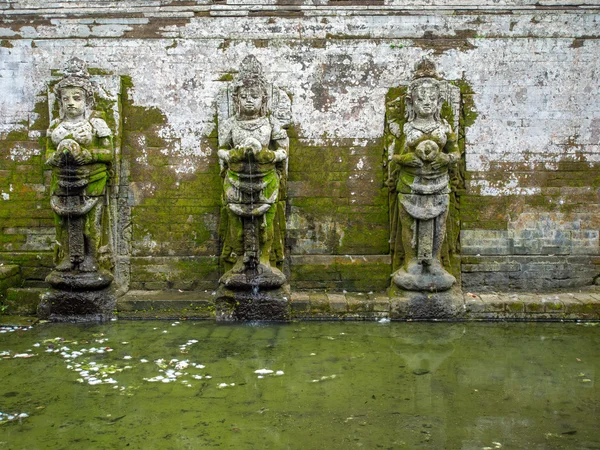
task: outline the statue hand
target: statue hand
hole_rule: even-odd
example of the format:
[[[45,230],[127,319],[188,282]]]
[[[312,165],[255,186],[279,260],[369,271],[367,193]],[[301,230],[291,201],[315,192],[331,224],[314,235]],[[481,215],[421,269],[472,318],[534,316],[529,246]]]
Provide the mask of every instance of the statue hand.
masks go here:
[[[80,146],[75,140],[71,139],[64,139],[58,144],[57,151],[57,152],[74,155],[80,152],[81,149]]]
[[[423,167],[423,162],[418,156],[413,153],[407,153],[403,155],[393,155],[393,159],[399,163],[399,164],[411,167]]]
[[[449,158],[448,154],[443,153],[439,153],[439,154],[436,158],[432,163],[431,167],[435,170],[437,170],[443,167],[448,166],[450,161],[450,156]]]
[[[276,153],[271,150],[268,149],[264,149],[257,152],[254,152],[254,156],[257,162],[262,164],[274,162],[275,160],[275,154]]]
[[[50,166],[59,167],[62,163],[62,156],[61,158],[62,153],[56,151],[46,160],[46,164]]]
[[[245,156],[246,151],[245,148],[241,147],[234,147],[233,149],[229,150],[228,154],[229,158],[228,161],[233,162],[238,162],[242,161],[246,159],[246,154]]]
[[[79,165],[83,165],[92,163],[93,159],[92,155],[89,151],[84,149],[74,156],[74,158],[75,162]]]

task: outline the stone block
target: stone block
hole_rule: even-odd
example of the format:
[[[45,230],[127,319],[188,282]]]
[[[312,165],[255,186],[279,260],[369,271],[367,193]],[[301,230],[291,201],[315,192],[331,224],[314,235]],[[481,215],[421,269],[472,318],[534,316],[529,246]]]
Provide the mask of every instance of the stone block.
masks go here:
[[[390,298],[381,296],[376,296],[369,300],[370,305],[370,309],[374,312],[390,312]]]
[[[365,313],[370,312],[370,305],[367,298],[360,297],[355,295],[346,295],[348,310],[351,313]]]
[[[2,264],[1,266],[0,264],[0,281],[5,280],[11,278],[20,274],[20,269],[18,265],[6,265]]]
[[[330,311],[330,307],[329,300],[327,294],[321,293],[313,293],[309,294],[310,300],[311,311],[318,313],[324,313]]]
[[[342,294],[327,294],[328,299],[331,311],[334,313],[345,313],[347,310],[347,305],[346,296]]]
[[[390,318],[398,320],[405,320],[410,318],[408,311],[409,311],[409,303],[408,298],[395,297],[390,300]]]
[[[7,307],[6,313],[17,315],[35,315],[43,293],[47,292],[49,289],[41,288],[9,288],[6,294],[5,304]]]

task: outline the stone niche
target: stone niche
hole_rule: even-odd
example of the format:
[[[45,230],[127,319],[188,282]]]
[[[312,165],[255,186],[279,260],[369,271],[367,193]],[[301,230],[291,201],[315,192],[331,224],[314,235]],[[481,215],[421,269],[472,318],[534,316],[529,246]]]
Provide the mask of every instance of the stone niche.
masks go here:
[[[289,306],[290,292],[286,276],[282,270],[285,258],[286,189],[288,170],[289,138],[286,129],[291,125],[291,100],[283,90],[266,80],[261,63],[252,55],[247,55],[243,60],[234,81],[221,92],[217,100],[219,143],[218,153],[223,185],[223,205],[221,211],[221,228],[223,232],[223,242],[221,255],[221,267],[224,272],[219,281],[220,286],[217,295],[217,320],[283,320],[289,318]]]
[[[123,282],[122,274],[127,271],[127,262],[119,254],[125,234],[118,232],[119,225],[128,214],[128,208],[121,208],[118,200],[120,145],[120,99],[121,77],[111,75],[90,75],[86,62],[78,58],[71,58],[60,72],[62,77],[50,80],[48,90],[48,107],[51,120],[46,135],[43,159],[47,168],[51,169],[50,206],[53,212],[56,234],[54,249],[55,267],[45,280],[53,288],[43,295],[38,310],[38,316],[55,321],[76,321],[105,320],[111,317],[115,309],[118,284]]]
[[[460,287],[459,208],[460,204],[458,194],[464,187],[464,165],[462,155],[464,151],[464,132],[460,118],[462,114],[461,90],[457,84],[444,80],[431,59],[424,58],[415,64],[412,80],[405,86],[391,89],[386,98],[386,120],[385,147],[388,178],[390,222],[390,247],[392,258],[391,295],[406,298],[414,316],[453,316],[462,298]]]

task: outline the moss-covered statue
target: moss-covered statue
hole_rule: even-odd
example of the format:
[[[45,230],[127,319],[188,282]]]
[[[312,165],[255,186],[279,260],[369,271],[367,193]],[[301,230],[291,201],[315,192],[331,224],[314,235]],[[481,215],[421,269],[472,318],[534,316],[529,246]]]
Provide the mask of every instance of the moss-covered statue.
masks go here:
[[[273,289],[284,285],[286,278],[277,265],[283,258],[283,247],[281,227],[285,223],[283,206],[280,200],[281,188],[287,164],[289,141],[286,131],[276,117],[269,109],[269,85],[263,76],[261,66],[254,56],[248,56],[243,61],[238,75],[230,89],[233,102],[233,114],[219,126],[219,149],[218,154],[222,170],[224,211],[222,216],[224,236],[222,262],[226,271],[219,282],[224,286],[233,289],[247,289],[258,288]]]
[[[457,280],[442,265],[441,252],[446,232],[446,222],[449,206],[450,182],[449,168],[455,165],[460,158],[457,138],[450,124],[440,116],[445,99],[441,92],[442,82],[433,63],[426,58],[416,65],[413,81],[409,84],[405,99],[405,120],[402,126],[393,122],[389,124],[390,131],[397,139],[396,149],[391,159],[392,169],[389,183],[396,198],[392,203],[396,209],[392,213],[397,219],[392,241],[401,240],[404,257],[400,267],[393,275],[393,282],[400,288],[415,291],[442,291],[450,289]]]
[[[110,284],[113,278],[109,272],[100,268],[98,262],[99,249],[108,250],[105,199],[110,164],[113,160],[112,133],[107,124],[94,110],[94,91],[85,62],[75,58],[68,62],[63,79],[56,84],[54,90],[59,108],[59,118],[51,122],[47,135],[46,164],[54,169],[51,190],[51,206],[55,214],[57,241],[55,270],[47,277],[47,282],[58,289],[99,289]]]

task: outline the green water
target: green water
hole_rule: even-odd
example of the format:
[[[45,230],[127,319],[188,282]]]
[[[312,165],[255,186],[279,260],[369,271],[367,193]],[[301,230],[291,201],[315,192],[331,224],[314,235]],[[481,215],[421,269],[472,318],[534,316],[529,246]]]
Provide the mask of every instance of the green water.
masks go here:
[[[0,333],[0,449],[112,448],[155,449],[204,448],[243,449],[397,449],[600,449],[600,390],[596,382],[600,367],[600,326],[567,324],[298,323],[266,326],[220,325],[208,322],[118,322],[102,325],[47,324]],[[261,369],[273,370],[271,374],[254,373]]]

